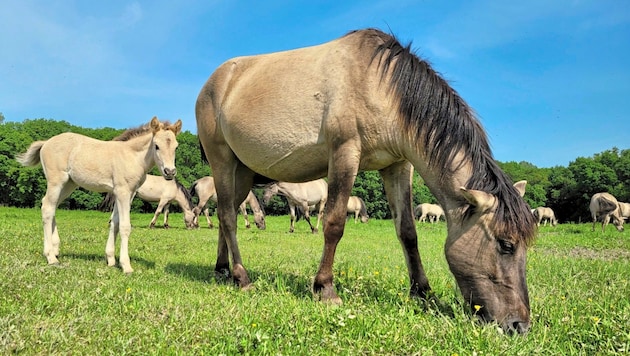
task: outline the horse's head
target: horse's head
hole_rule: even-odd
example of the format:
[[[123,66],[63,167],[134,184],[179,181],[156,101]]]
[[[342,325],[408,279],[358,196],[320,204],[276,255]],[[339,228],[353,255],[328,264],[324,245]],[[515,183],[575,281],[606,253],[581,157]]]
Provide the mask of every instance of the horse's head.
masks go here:
[[[624,222],[625,218],[619,215],[618,212],[613,212],[615,213],[611,214],[612,221],[614,225],[619,232],[623,232],[624,230]]]
[[[263,193],[263,205],[265,206],[268,204],[272,197],[278,193],[278,187],[277,183],[273,183],[266,186]]]
[[[521,220],[529,226],[520,232],[512,228],[507,228],[498,217],[500,201],[496,196],[482,191],[461,188],[462,195],[469,205],[464,209],[468,209],[462,216],[462,224],[450,224],[445,252],[451,271],[455,277],[463,296],[472,308],[474,313],[483,321],[497,321],[507,332],[525,333],[530,327],[530,309],[525,270],[527,242],[530,236],[519,236],[526,232],[534,232],[535,224],[528,209],[520,209],[526,217]],[[526,182],[522,181],[514,185],[521,197],[524,192]]]
[[[175,124],[170,125],[170,124],[161,123],[155,116],[149,124],[153,135],[151,151],[152,151],[154,160],[161,174],[168,180],[173,179],[177,173],[175,165],[175,155],[178,144],[176,137],[181,131],[182,121],[178,120]]]
[[[183,209],[184,213],[184,220],[186,228],[189,229],[197,228],[199,227],[198,222],[198,216],[196,213],[197,206],[191,210],[187,209]]]

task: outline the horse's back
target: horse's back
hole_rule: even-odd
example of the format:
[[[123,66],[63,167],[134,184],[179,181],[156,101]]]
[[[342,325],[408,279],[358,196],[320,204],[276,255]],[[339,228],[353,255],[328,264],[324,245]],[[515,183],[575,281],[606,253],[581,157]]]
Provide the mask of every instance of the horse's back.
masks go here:
[[[346,141],[352,139],[359,142],[367,137],[360,132],[382,132],[377,136],[371,135],[370,144],[357,144],[362,168],[366,170],[381,169],[401,159],[393,156],[394,149],[383,150],[376,141],[386,138],[384,133],[391,130],[394,110],[384,84],[379,89],[380,77],[371,62],[374,49],[378,40],[372,41],[368,31],[360,31],[320,45],[262,55],[234,58],[221,65],[212,75],[199,94],[196,110],[198,130],[206,134],[200,136],[205,149],[218,149],[217,143],[226,144],[240,160],[253,171],[278,181],[310,181],[327,175],[329,144],[338,137]],[[375,42],[369,46],[361,46],[366,41]]]

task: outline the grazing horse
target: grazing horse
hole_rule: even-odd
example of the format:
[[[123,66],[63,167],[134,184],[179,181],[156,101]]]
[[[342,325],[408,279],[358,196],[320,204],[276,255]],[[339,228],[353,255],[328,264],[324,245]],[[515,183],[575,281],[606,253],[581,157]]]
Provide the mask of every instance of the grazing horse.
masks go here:
[[[618,231],[623,231],[624,229],[623,224],[624,220],[620,213],[619,204],[616,198],[612,195],[603,191],[602,193],[597,193],[592,196],[589,206],[593,222],[592,231],[595,231],[595,226],[598,219],[602,220],[602,232],[604,232],[606,226],[610,221],[611,217],[613,219],[613,223]]]
[[[171,180],[176,176],[175,159],[175,151],[178,144],[176,138],[181,130],[182,123],[180,119],[173,125],[159,121],[155,116],[148,124],[135,129],[128,130],[112,141],[102,141],[74,133],[63,133],[47,140],[33,142],[26,152],[17,156],[17,160],[24,166],[34,166],[41,163],[47,182],[47,191],[42,200],[42,215],[44,230],[44,253],[49,264],[58,264],[60,241],[55,216],[56,207],[78,187],[97,192],[111,192],[115,197],[115,201],[106,248],[107,266],[115,266],[115,236],[119,234],[121,239],[119,262],[124,273],[133,273],[128,252],[128,241],[131,230],[130,215],[130,206],[134,193],[143,182],[148,171],[156,165],[165,179]]]
[[[618,202],[619,210],[619,215],[625,220],[630,217],[630,203],[620,202]]]
[[[357,223],[360,217],[361,223],[368,223],[369,217],[367,213],[367,209],[364,200],[357,196],[350,196],[348,201],[347,210],[348,213],[354,214],[354,222]]]
[[[312,233],[317,233],[319,228],[320,222],[323,218],[324,214],[324,210],[328,195],[328,185],[324,179],[317,180],[301,183],[278,182],[267,185],[264,191],[263,198],[263,204],[267,205],[273,196],[277,194],[287,197],[290,213],[290,227],[289,232],[293,234],[297,219],[296,208],[302,212],[311,229]],[[311,208],[318,208],[317,223],[314,228],[310,220],[310,214]]]
[[[537,208],[532,210],[532,212],[537,221],[537,226],[540,226],[540,223],[544,221],[544,226],[546,226],[548,221],[552,227],[557,225],[557,219],[556,219],[554,211],[550,208],[546,207],[539,207]]]
[[[448,233],[445,245],[445,255],[463,296],[482,320],[498,322],[507,332],[525,332],[530,327],[530,309],[526,279],[526,253],[538,230],[523,196],[526,182],[520,181],[513,185],[494,160],[486,134],[470,107],[431,66],[393,36],[374,29],[351,32],[328,43],[289,51],[229,59],[212,74],[201,90],[196,103],[196,119],[201,147],[212,168],[217,189],[218,215],[221,221],[215,270],[220,274],[229,274],[242,289],[251,283],[241,257],[236,235],[235,209],[253,184],[262,184],[269,181],[304,182],[328,176],[328,199],[325,210],[323,254],[313,284],[314,297],[330,303],[341,304],[333,284],[333,265],[336,248],[343,234],[347,213],[347,203],[358,171],[378,170],[382,178],[397,235],[403,249],[409,275],[411,296],[428,298],[431,289],[420,259],[412,203],[412,175],[414,166],[446,212]]]
[[[191,186],[189,194],[192,196],[198,196],[199,200],[195,210],[196,210],[196,215],[195,222],[198,227],[198,218],[202,210],[207,220],[208,228],[213,228],[213,224],[210,218],[209,209],[207,206],[208,201],[211,200],[217,203],[217,197],[213,177],[208,176],[196,180]],[[245,227],[249,229],[250,225],[249,219],[247,213],[246,205],[249,205],[254,215],[255,223],[259,230],[264,230],[266,227],[264,213],[254,193],[250,189],[250,191],[244,201],[239,205],[239,209],[245,220]]]
[[[425,222],[428,217],[430,223],[434,223],[438,222],[441,217],[444,216],[444,211],[439,205],[435,204],[425,203],[417,205],[414,211],[414,215],[418,217],[418,222]]]
[[[188,190],[179,182],[175,179],[168,180],[161,176],[147,175],[144,183],[140,186],[136,192],[136,196],[145,201],[158,203],[155,213],[149,225],[150,228],[154,228],[159,215],[164,211],[164,228],[169,228],[168,220],[169,212],[169,205],[173,200],[177,202],[182,209],[184,217],[184,222],[187,229],[197,228],[196,220],[197,210],[192,201],[192,198]],[[101,206],[108,210],[112,208],[114,201],[113,193],[108,193],[105,197]]]

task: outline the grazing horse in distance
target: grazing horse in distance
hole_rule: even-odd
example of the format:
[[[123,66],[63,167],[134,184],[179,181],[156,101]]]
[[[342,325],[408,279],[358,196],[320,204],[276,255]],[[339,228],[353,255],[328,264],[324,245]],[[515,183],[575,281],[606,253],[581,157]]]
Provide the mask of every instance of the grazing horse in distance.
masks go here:
[[[557,225],[557,219],[556,219],[554,211],[550,208],[546,207],[537,207],[539,208],[532,209],[532,212],[535,217],[537,221],[537,226],[540,226],[540,223],[544,221],[544,226],[546,226],[548,221],[552,227]]]
[[[435,204],[426,203],[422,203],[415,208],[414,213],[418,218],[418,222],[425,222],[428,217],[430,223],[434,223],[438,222],[440,218],[444,216],[444,211],[439,205]]]
[[[612,195],[605,192],[597,193],[592,196],[589,206],[593,222],[592,231],[595,231],[595,225],[598,219],[602,221],[602,232],[604,232],[606,226],[610,221],[611,217],[616,228],[620,232],[624,230],[623,224],[624,220],[620,213],[619,204],[616,198]]]
[[[354,222],[357,223],[360,217],[361,223],[368,223],[369,217],[367,213],[367,209],[365,203],[361,197],[355,196],[350,196],[348,201],[347,210],[348,213],[354,214]]]
[[[263,204],[267,205],[273,196],[277,194],[287,197],[290,213],[290,227],[289,232],[293,233],[295,229],[295,222],[297,221],[296,208],[304,213],[304,217],[311,229],[312,233],[317,233],[319,228],[320,222],[323,218],[325,205],[328,197],[328,185],[326,181],[322,179],[300,183],[278,182],[267,185],[263,194]],[[310,220],[310,215],[311,207],[318,208],[317,223],[314,227]],[[346,212],[343,216],[347,216]]]
[[[219,66],[201,89],[196,104],[197,131],[201,147],[213,171],[218,197],[217,211],[221,224],[215,270],[218,275],[229,275],[244,290],[252,284],[243,263],[237,239],[235,208],[253,185],[271,181],[304,182],[327,177],[328,195],[325,211],[323,252],[312,288],[314,297],[328,303],[341,304],[334,287],[333,264],[337,246],[344,232],[347,214],[347,203],[358,171],[376,170],[380,173],[408,270],[411,297],[427,298],[431,288],[420,259],[412,202],[412,176],[415,167],[445,212],[448,230],[444,254],[465,301],[477,310],[476,316],[485,321],[497,321],[506,332],[524,333],[530,326],[530,309],[526,279],[526,250],[536,236],[537,226],[523,197],[526,181],[512,183],[494,160],[486,134],[471,108],[428,63],[391,35],[373,28],[352,32],[324,44],[281,52],[233,58]]]
[[[630,203],[620,202],[618,202],[619,210],[619,216],[625,220],[630,217]]]
[[[55,215],[56,207],[78,187],[97,192],[109,192],[114,195],[115,201],[106,248],[107,266],[115,266],[115,240],[118,233],[121,239],[119,262],[124,273],[133,273],[128,252],[128,241],[131,230],[130,215],[130,206],[134,193],[144,181],[148,171],[156,165],[165,179],[173,179],[176,174],[175,162],[176,136],[180,133],[182,124],[181,119],[172,125],[154,117],[149,124],[126,131],[112,141],[102,141],[74,133],[63,133],[47,140],[33,142],[26,152],[17,156],[17,160],[24,166],[34,166],[41,163],[47,182],[47,190],[42,202],[42,216],[44,228],[44,253],[49,264],[58,264],[60,242]]]
[[[213,224],[210,218],[209,209],[207,206],[208,201],[211,200],[217,203],[217,197],[213,177],[208,176],[199,179],[194,182],[191,187],[189,193],[192,196],[198,196],[199,200],[195,210],[196,215],[195,219],[195,223],[198,227],[198,217],[203,210],[209,228],[213,228]],[[239,205],[239,209],[245,221],[245,226],[248,230],[251,226],[249,220],[246,206],[249,205],[254,215],[255,223],[259,230],[264,230],[266,227],[264,213],[254,193],[250,189],[250,191],[244,201]]]
[[[195,220],[197,213],[190,194],[188,190],[179,182],[175,179],[167,180],[161,176],[147,175],[144,183],[140,186],[136,192],[136,196],[145,201],[158,203],[155,213],[149,225],[150,228],[154,228],[159,215],[164,211],[164,222],[163,226],[165,229],[170,227],[168,223],[169,210],[169,206],[172,201],[176,201],[182,209],[184,217],[184,222],[187,229],[197,228],[198,225]],[[108,210],[112,208],[114,200],[113,194],[108,193],[101,204],[102,208]]]

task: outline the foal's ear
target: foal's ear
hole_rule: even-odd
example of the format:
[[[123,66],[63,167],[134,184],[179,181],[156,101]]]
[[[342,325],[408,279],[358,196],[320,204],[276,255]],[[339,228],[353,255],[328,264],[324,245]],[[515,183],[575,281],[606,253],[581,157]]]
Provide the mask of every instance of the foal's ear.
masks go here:
[[[150,128],[154,134],[160,129],[161,125],[160,121],[158,120],[157,116],[154,116],[151,121],[150,124]]]
[[[181,131],[182,126],[182,122],[181,119],[178,119],[178,120],[175,124],[170,126],[169,129],[174,132],[175,135],[178,135]]]
[[[527,182],[526,180],[522,180],[517,182],[512,185],[515,187],[521,197],[523,197],[525,193],[525,190]]]
[[[492,194],[477,190],[471,190],[461,187],[460,190],[462,194],[469,203],[470,204],[475,207],[482,212],[488,210],[494,206],[495,198]]]

